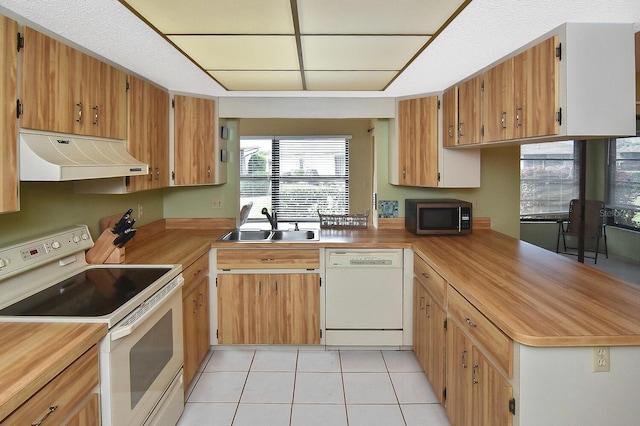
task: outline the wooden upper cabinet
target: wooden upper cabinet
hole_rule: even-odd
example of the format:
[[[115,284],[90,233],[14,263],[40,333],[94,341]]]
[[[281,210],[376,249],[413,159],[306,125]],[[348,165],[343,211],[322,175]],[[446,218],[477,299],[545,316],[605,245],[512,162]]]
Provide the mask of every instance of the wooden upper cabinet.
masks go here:
[[[513,59],[509,59],[493,67],[484,73],[483,108],[483,141],[498,141],[512,139],[515,133],[515,115],[513,72]]]
[[[514,77],[515,129],[514,138],[521,138],[554,135],[559,133],[559,123],[555,114],[559,111],[559,89],[558,84],[559,62],[556,56],[556,48],[558,44],[558,37],[554,36],[515,56],[513,60]]]
[[[128,191],[136,191],[160,188],[169,186],[169,96],[168,92],[146,81],[130,75],[129,80],[128,101],[128,127],[127,131],[128,137],[128,150],[136,159],[149,164],[149,174],[145,176],[135,176],[130,178]]]
[[[443,147],[449,147],[456,146],[458,142],[458,86],[454,86],[444,91],[442,99],[443,123]]]
[[[22,94],[23,114],[21,118],[21,126],[27,128],[65,133],[121,139],[126,139],[126,74],[122,71],[30,28],[24,27],[24,47],[22,51]]]
[[[18,210],[18,187],[17,148],[18,144],[17,139],[16,101],[17,97],[17,40],[18,26],[16,22],[0,15],[0,142],[0,212],[9,212]]]
[[[462,83],[458,87],[458,144],[462,145],[482,143],[482,86],[483,76],[479,75],[467,81]]]
[[[215,183],[216,133],[216,118],[215,101],[211,99],[199,98],[187,96],[174,95],[174,161],[175,185],[188,185],[211,184]]]
[[[438,100],[437,96],[425,97],[398,101],[398,181],[399,185],[418,186],[438,186]]]

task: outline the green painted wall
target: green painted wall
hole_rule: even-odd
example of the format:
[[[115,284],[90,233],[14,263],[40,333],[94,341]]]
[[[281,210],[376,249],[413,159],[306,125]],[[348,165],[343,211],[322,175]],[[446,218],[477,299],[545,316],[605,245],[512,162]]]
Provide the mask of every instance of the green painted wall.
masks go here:
[[[152,222],[164,217],[162,200],[163,196],[162,190],[147,191],[135,194],[119,195],[90,195],[73,193],[73,182],[22,182],[20,188],[20,212],[0,214],[0,246],[4,246],[59,229],[80,224],[87,224],[94,240],[100,235],[99,220],[104,217],[123,213],[129,208],[133,208],[137,226]],[[138,203],[143,207],[143,216],[138,218],[137,213]]]

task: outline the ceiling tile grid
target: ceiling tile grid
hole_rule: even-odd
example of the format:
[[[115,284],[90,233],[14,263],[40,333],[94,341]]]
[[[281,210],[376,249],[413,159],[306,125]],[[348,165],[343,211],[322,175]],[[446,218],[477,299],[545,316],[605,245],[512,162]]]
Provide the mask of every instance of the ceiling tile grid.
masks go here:
[[[232,91],[281,91],[285,90],[358,91],[382,91],[402,72],[433,38],[470,0],[269,0],[185,0],[178,2],[171,0],[120,0],[128,7],[227,90]]]

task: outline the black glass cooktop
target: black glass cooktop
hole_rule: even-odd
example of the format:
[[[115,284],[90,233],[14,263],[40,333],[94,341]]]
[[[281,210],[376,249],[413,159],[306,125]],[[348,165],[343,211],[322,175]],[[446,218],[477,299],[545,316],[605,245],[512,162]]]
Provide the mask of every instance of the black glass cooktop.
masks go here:
[[[0,310],[0,316],[58,316],[81,317],[94,317],[106,315],[114,311],[138,294],[170,270],[169,268],[93,268],[80,273],[33,295],[21,301]]]

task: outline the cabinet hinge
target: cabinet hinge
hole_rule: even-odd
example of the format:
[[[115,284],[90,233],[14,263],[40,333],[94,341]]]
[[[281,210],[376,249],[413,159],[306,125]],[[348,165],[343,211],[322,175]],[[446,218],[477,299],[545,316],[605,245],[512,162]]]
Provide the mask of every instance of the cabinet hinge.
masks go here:
[[[555,50],[555,55],[558,59],[560,62],[562,59],[562,43],[559,43]]]
[[[481,82],[481,92],[484,92],[485,88],[485,83],[483,79]]]
[[[20,117],[23,113],[23,105],[19,99],[17,99],[16,106],[16,119],[19,119]]]
[[[485,129],[483,124],[481,127],[481,136],[484,137],[484,131]]]
[[[319,281],[319,287],[323,286],[322,285],[322,279],[320,276]]]
[[[446,400],[446,396],[447,392],[446,386],[443,390],[443,400],[447,401]]]
[[[556,121],[560,124],[558,125],[562,125],[562,108],[560,108],[556,113]]]
[[[127,92],[130,88],[130,84],[128,78],[126,81],[126,90]]]
[[[131,177],[130,176],[126,176],[125,179],[125,186],[128,187],[130,186]]]
[[[447,330],[448,322],[447,324],[447,319],[445,319],[444,322],[443,326],[445,330]]]
[[[513,398],[509,400],[509,412],[515,415],[515,398]]]
[[[175,171],[172,171],[171,174],[171,180],[175,181]]]
[[[441,180],[441,176],[440,172],[438,172],[437,177],[437,181],[440,182]]]
[[[219,331],[220,330],[216,329],[216,339],[218,339],[219,335]]]
[[[323,332],[321,328],[320,330],[320,338],[324,337],[323,336]]]
[[[438,110],[441,109],[441,103],[440,99],[438,99],[437,104],[437,108]]]
[[[174,108],[175,108],[175,99],[172,99],[171,102],[171,107]]]
[[[17,51],[20,52],[23,47],[24,49],[24,37],[22,36],[20,32],[18,32],[17,35]]]
[[[216,276],[215,282],[215,286],[217,289],[218,285],[218,279]]]

